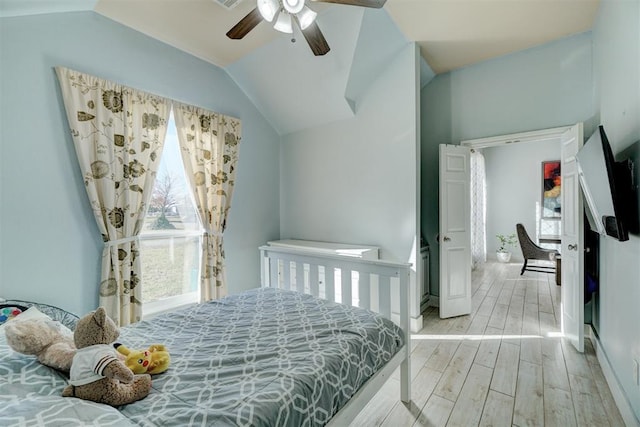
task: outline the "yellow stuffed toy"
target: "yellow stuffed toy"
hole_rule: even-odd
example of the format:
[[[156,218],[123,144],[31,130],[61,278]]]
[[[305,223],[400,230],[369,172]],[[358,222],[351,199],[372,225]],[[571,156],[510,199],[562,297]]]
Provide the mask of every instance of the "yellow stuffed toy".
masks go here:
[[[134,374],[158,374],[164,372],[168,369],[170,362],[170,358],[169,353],[164,345],[160,344],[151,345],[147,350],[132,350],[119,343],[115,343],[114,346],[118,352],[125,356],[124,364],[132,370]]]

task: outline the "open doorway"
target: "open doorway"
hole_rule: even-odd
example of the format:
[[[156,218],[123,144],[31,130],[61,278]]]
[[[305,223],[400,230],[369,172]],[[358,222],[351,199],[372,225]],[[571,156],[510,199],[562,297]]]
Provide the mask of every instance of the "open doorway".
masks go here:
[[[475,149],[503,146],[509,144],[520,147],[525,146],[524,142],[544,141],[558,139],[560,143],[560,162],[562,169],[561,180],[566,189],[562,190],[561,203],[564,211],[561,217],[561,238],[563,265],[561,281],[562,285],[562,332],[580,353],[583,349],[584,335],[583,331],[584,319],[583,285],[584,281],[583,226],[583,211],[578,180],[578,166],[576,162],[577,153],[583,143],[583,124],[578,122],[575,126],[551,129],[462,142],[461,145]],[[497,195],[502,200],[506,199],[509,206],[508,210],[514,211],[520,203],[512,197]],[[498,226],[509,227],[521,221],[512,219],[498,218]],[[525,173],[520,168],[511,172],[513,176]],[[545,186],[532,185],[543,194]],[[510,162],[502,162],[500,166],[508,166]],[[530,161],[527,156],[519,155],[526,161]],[[500,211],[491,216],[500,216]],[[533,224],[536,229],[539,225]]]
[[[561,149],[560,138],[566,127],[546,130],[465,141],[461,143],[472,148],[471,160],[472,172],[471,176],[472,202],[471,226],[472,232],[472,257],[476,265],[488,260],[495,262],[505,251],[510,255],[505,259],[509,262],[523,262],[523,257],[516,236],[516,224],[521,223],[534,242],[542,247],[552,249],[560,249],[561,221],[562,208],[560,202],[561,181],[550,174],[560,174],[560,163]],[[551,170],[549,176],[545,176],[545,167],[549,170],[550,166],[555,166],[556,170]]]
[[[486,235],[487,259],[492,260],[500,259],[503,253],[510,255],[504,260],[508,262],[524,262],[516,237],[516,224],[522,224],[530,237],[539,246],[551,249],[559,249],[561,230],[561,206],[560,199],[561,183],[558,175],[556,187],[547,189],[549,179],[544,178],[543,169],[547,164],[557,165],[557,174],[560,175],[560,140],[535,141],[476,149],[472,155],[484,157],[485,168],[485,215],[484,234]],[[479,220],[483,214],[473,210],[483,206],[479,203],[472,205],[472,223],[481,227]],[[476,188],[480,191],[481,183],[474,184],[473,179],[480,176],[473,174],[471,188]],[[554,197],[543,196],[554,193]],[[473,248],[481,245],[472,243]]]

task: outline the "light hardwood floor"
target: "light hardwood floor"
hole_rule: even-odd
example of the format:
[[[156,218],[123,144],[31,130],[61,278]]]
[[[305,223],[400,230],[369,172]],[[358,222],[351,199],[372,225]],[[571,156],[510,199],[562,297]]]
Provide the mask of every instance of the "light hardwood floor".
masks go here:
[[[429,308],[425,314],[425,327],[418,334],[412,334],[411,370],[412,374],[412,399],[409,405],[399,401],[399,376],[397,372],[374,397],[353,422],[351,426],[556,426],[561,427],[580,426],[625,426],[610,392],[590,341],[585,338],[585,352],[581,354],[557,336],[560,329],[560,287],[556,285],[552,274],[528,272],[520,276],[520,264],[488,263],[484,268],[474,271],[472,281],[472,311],[471,315],[448,319],[439,319],[437,308]]]

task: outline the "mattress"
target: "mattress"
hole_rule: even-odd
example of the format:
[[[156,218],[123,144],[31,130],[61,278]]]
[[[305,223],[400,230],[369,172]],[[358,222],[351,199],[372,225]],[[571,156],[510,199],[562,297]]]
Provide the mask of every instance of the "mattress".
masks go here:
[[[9,425],[88,425],[99,419],[99,425],[183,426],[188,425],[227,426],[320,426],[325,424],[373,374],[392,358],[404,344],[404,334],[394,323],[370,311],[330,302],[295,292],[269,288],[261,288],[230,296],[217,301],[193,305],[122,329],[119,341],[131,348],[144,348],[154,343],[166,344],[173,359],[168,372],[154,376],[151,394],[141,401],[115,409],[102,405],[59,396],[66,383],[62,375],[40,364],[33,358],[12,352],[0,336],[0,419],[9,421]]]

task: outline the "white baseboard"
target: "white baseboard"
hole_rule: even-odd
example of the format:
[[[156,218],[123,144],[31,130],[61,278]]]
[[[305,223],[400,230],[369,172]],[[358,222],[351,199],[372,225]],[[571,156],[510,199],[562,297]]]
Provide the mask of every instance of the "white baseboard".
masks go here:
[[[588,329],[588,333],[587,335],[591,340],[594,346],[597,358],[616,404],[627,427],[640,427],[640,424],[617,379],[599,340],[592,327],[585,325]]]
[[[423,316],[421,315],[417,317],[410,317],[410,331],[414,333],[418,332],[422,329],[424,325]]]
[[[416,333],[423,329],[424,323],[424,319],[422,315],[416,317],[409,317],[409,328],[411,333]],[[390,319],[394,322],[399,325],[400,323],[400,315],[397,313],[391,313]]]

